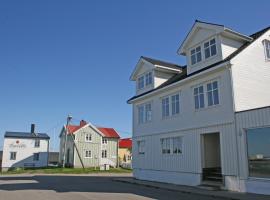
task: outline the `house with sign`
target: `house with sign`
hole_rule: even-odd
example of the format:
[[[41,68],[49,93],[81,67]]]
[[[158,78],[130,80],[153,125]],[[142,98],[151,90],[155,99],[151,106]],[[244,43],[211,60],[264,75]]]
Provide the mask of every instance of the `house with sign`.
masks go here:
[[[248,36],[223,25],[204,22],[196,20],[176,52],[186,58],[186,64],[181,65],[141,56],[129,80],[136,82],[136,94],[127,101],[133,108],[133,158],[132,162],[133,168],[133,175],[138,179],[155,181],[194,186],[203,185],[213,185],[234,191],[270,194],[270,93],[270,26]]]
[[[60,135],[60,146],[59,159],[60,163],[64,162],[66,166],[77,167],[77,168],[86,167],[98,167],[106,165],[113,167],[118,167],[118,142],[120,137],[116,130],[112,128],[101,127],[97,127],[83,120],[81,120],[79,125],[73,125],[63,126]]]
[[[49,143],[50,137],[45,133],[39,133],[35,132],[35,125],[32,123],[30,132],[15,132],[7,131],[4,136],[3,152],[2,161],[2,170],[5,171],[15,168],[25,168],[29,167],[33,168],[38,167],[44,167],[48,165],[48,161]]]

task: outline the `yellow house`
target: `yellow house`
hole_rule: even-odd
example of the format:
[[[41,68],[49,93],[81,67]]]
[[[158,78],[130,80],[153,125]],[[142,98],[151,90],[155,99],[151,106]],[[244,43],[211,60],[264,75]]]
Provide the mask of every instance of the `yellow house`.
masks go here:
[[[119,144],[118,154],[119,158],[120,165],[125,164],[131,164],[132,156],[132,139],[130,138],[123,138],[125,139],[120,139]]]

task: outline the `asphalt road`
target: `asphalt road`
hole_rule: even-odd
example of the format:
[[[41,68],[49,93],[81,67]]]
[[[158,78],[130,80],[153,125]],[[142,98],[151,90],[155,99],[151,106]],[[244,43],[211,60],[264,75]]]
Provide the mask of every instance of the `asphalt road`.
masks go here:
[[[0,177],[0,200],[108,200],[127,200],[150,199],[171,200],[169,199],[192,200],[213,200],[214,198],[209,196],[209,197],[165,190],[130,184],[113,181],[118,175],[93,175],[89,176],[71,175],[35,175],[33,176],[16,176]]]

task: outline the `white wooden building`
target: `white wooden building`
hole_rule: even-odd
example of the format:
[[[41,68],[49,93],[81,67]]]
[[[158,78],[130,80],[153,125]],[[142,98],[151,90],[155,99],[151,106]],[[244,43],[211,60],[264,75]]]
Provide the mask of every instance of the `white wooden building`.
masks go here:
[[[228,28],[222,25],[196,21],[178,50],[178,54],[186,57],[186,65],[182,66],[146,57],[140,58],[129,80],[136,81],[136,95],[127,101],[133,105],[133,162],[134,176],[139,179],[157,181],[194,186],[204,184],[217,184],[229,190],[247,192],[270,193],[270,181],[269,177],[251,177],[248,164],[249,156],[243,153],[247,151],[246,138],[241,136],[247,134],[244,130],[250,127],[270,127],[269,116],[269,109],[265,108],[258,111],[246,111],[270,106],[270,27],[266,28],[248,36]],[[251,179],[264,184],[264,189],[258,191],[252,186]],[[250,124],[250,115],[257,116],[258,124]],[[270,169],[270,165],[268,165],[266,171]],[[260,112],[264,113],[258,118]]]
[[[15,168],[25,168],[29,167],[33,168],[38,167],[44,167],[48,165],[48,161],[49,141],[50,137],[45,133],[35,133],[35,124],[31,124],[31,132],[13,132],[7,131],[4,136],[3,154],[2,161],[2,170],[5,171]]]

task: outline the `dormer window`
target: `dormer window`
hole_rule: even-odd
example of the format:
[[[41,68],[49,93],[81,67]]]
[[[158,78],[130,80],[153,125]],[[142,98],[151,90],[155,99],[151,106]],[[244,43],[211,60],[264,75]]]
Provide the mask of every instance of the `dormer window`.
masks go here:
[[[152,84],[152,72],[148,72],[145,76],[146,87],[147,86]]]
[[[201,51],[201,47],[199,46],[191,50],[191,64],[193,65],[201,61],[202,60]]]
[[[204,49],[205,59],[206,59],[217,54],[216,46],[216,42],[215,38],[213,39],[211,39],[211,40],[204,43]]]
[[[270,61],[270,41],[268,40],[264,40],[263,43],[264,43],[265,53],[266,60]]]
[[[142,76],[138,78],[138,89],[140,89],[144,88],[144,76]]]

